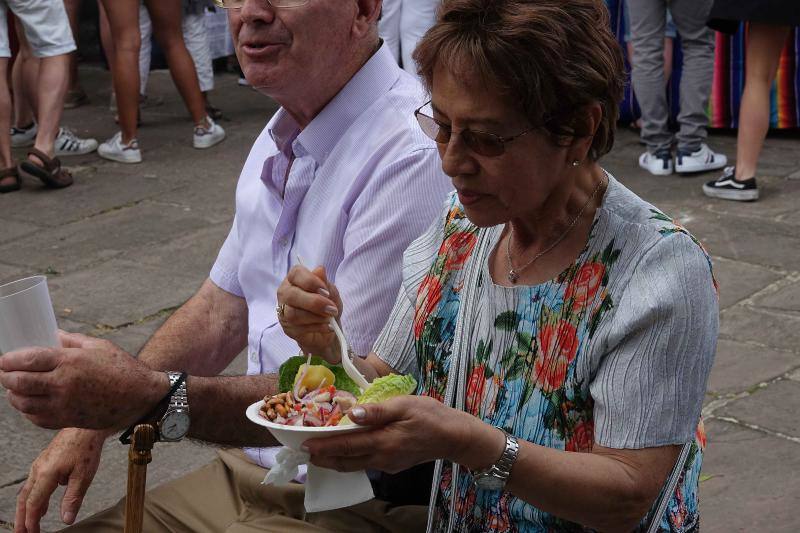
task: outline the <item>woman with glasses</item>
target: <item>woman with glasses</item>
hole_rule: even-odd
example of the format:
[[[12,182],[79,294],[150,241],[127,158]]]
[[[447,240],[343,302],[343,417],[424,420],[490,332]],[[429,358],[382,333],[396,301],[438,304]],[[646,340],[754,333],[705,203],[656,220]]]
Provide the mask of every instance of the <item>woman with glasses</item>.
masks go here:
[[[717,298],[708,255],[685,229],[629,190],[601,167],[598,160],[611,149],[623,84],[623,64],[602,0],[446,0],[436,22],[414,54],[432,100],[415,113],[423,132],[437,142],[443,167],[455,186],[439,218],[404,254],[404,281],[392,313],[371,354],[355,361],[368,380],[391,372],[415,375],[419,393],[353,409],[349,418],[372,429],[366,432],[306,442],[313,464],[345,471],[369,468],[392,472],[436,460],[428,529],[435,531],[576,531],[581,530],[694,531],[698,528],[697,488],[705,440],[700,413],[718,330]],[[283,328],[306,351],[336,362],[342,357],[326,321],[347,305],[321,274],[295,266],[279,290]]]

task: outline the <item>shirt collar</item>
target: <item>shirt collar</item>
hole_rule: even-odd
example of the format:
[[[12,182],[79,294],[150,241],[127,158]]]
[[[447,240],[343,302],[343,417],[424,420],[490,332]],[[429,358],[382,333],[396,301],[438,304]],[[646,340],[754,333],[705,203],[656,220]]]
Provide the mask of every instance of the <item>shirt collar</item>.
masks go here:
[[[400,75],[400,69],[386,45],[382,44],[378,50],[339,92],[299,134],[296,141],[315,161],[319,165],[323,164],[334,147],[356,118],[395,84]]]
[[[279,152],[283,153],[288,158],[291,154],[291,146],[300,131],[299,126],[289,113],[281,107],[277,111],[269,125],[268,130],[270,136]]]

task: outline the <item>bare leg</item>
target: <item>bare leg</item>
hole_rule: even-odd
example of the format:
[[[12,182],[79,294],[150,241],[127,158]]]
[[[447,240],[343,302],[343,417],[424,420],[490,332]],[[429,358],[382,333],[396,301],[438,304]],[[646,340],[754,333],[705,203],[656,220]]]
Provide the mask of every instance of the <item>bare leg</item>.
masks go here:
[[[80,14],[81,0],[64,0],[64,2],[70,25],[74,40],[77,44],[78,39],[79,21],[78,19]],[[73,91],[82,91],[78,74],[77,51],[69,53],[69,81],[68,90]]]
[[[69,54],[62,54],[56,56],[41,58],[38,80],[36,87],[37,97],[37,112],[38,130],[34,147],[52,157],[54,153],[54,143],[60,122],[63,106],[64,97],[66,93],[68,84]]]
[[[7,79],[7,73],[9,58],[3,57],[0,60],[0,157],[2,168],[9,168],[13,166],[13,162],[11,154],[11,141],[9,132],[11,124],[11,101]],[[4,179],[0,178],[0,185],[11,185],[14,179]]]
[[[33,56],[25,35],[18,18],[15,24],[19,45],[19,51],[12,68],[12,86],[15,97],[13,101],[14,117],[14,125],[18,127],[28,127],[33,123],[36,111],[36,93],[35,89],[40,65],[39,59]]]
[[[173,80],[180,93],[193,120],[196,125],[204,124],[206,115],[204,98],[200,90],[194,63],[184,43],[181,23],[182,9],[180,0],[146,0],[145,3],[150,14],[153,26],[153,32],[166,57]]]
[[[98,1],[99,20],[101,44],[108,63],[109,68],[113,73],[113,66],[115,54],[115,49],[107,14],[102,1]]]
[[[746,53],[746,75],[745,86],[740,107],[735,179],[743,181],[755,176],[758,161],[769,126],[769,107],[771,86],[776,76],[780,55],[791,28],[751,23],[749,29]]]
[[[112,73],[114,88],[117,100],[120,127],[122,134],[122,143],[127,144],[137,136],[137,121],[139,90],[139,60],[140,38],[138,20],[139,5],[137,0],[102,0],[107,15],[115,51],[112,63]]]
[[[32,125],[34,121],[34,114],[25,91],[26,84],[24,80],[25,74],[25,67],[27,62],[20,51],[13,65],[11,78],[12,82],[13,92],[15,96],[13,100],[13,125],[17,127],[28,127]],[[34,63],[36,68],[33,73],[38,72],[38,61],[35,60],[30,62]]]

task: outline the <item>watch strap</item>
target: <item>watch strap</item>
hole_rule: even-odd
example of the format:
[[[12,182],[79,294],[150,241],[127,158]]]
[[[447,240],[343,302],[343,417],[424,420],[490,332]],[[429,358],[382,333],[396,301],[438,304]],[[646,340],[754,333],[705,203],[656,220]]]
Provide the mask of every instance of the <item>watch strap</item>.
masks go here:
[[[169,403],[167,411],[179,409],[189,412],[188,396],[186,382],[186,373],[168,372],[168,373],[172,387],[171,388],[172,393],[169,397]]]
[[[167,436],[164,432],[164,426],[169,418],[174,414],[181,414],[187,417],[189,416],[189,410],[186,381],[184,376],[177,372],[167,372],[171,383],[178,386],[170,397],[167,409],[162,414],[156,424],[157,439],[166,442],[179,442],[185,435],[185,433],[178,436]]]
[[[494,466],[496,472],[498,471],[502,473],[504,478],[506,479],[510,476],[511,470],[517,458],[519,450],[519,445],[517,439],[512,435],[505,431],[506,443],[503,453],[500,458]]]
[[[503,452],[498,460],[492,465],[486,469],[474,473],[472,478],[476,481],[483,478],[490,477],[500,480],[505,484],[510,476],[511,471],[519,453],[519,444],[517,438],[502,429],[506,440]]]
[[[163,399],[149,412],[132,425],[119,437],[119,441],[123,444],[130,444],[132,435],[136,426],[140,424],[149,423],[158,429],[155,421],[160,420],[163,415],[170,407],[171,399],[177,390],[183,385],[185,390],[185,382],[188,374],[184,372],[179,374],[177,379],[174,382],[170,374],[178,374],[176,373],[169,373],[171,386],[170,389]],[[188,410],[188,401],[186,405]]]

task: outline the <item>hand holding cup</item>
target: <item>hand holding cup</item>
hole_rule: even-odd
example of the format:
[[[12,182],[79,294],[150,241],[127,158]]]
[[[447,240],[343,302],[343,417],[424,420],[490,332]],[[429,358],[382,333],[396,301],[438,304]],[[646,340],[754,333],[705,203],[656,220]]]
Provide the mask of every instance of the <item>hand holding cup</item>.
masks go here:
[[[47,285],[47,278],[43,276],[33,276],[2,285],[0,289],[0,355],[23,348],[39,346],[44,347],[58,347],[57,325]]]

